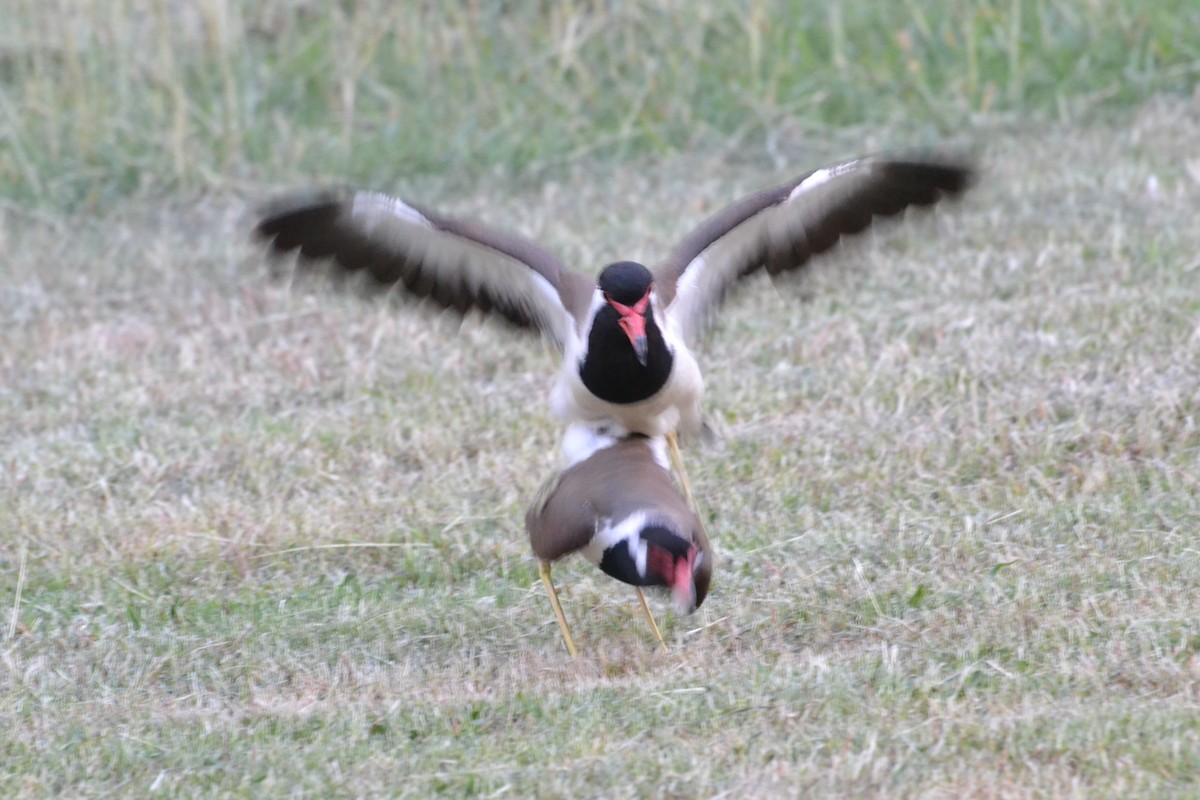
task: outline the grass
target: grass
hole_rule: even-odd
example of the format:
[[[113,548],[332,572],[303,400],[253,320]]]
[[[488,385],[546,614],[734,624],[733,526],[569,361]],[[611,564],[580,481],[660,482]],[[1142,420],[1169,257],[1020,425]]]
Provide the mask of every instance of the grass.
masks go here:
[[[582,4],[536,14],[478,4],[434,12],[425,51],[400,48],[421,38],[389,16],[377,46],[346,62],[373,33],[357,6],[214,3],[136,15],[128,5],[98,2],[73,17],[27,3],[4,40],[6,95],[6,128],[0,229],[0,794],[7,796],[616,796],[1191,797],[1200,778],[1199,472],[1200,330],[1194,53],[1184,34],[1191,5],[978,4],[951,18],[921,3],[846,8],[841,19],[803,10],[794,28],[771,5],[694,6],[708,59],[699,67],[684,8],[630,6],[604,27]],[[731,301],[701,355],[725,448],[689,453],[720,555],[711,596],[693,618],[654,603],[672,651],[659,654],[628,591],[579,562],[555,570],[584,657],[567,661],[520,526],[526,502],[554,466],[558,429],[544,403],[556,359],[539,343],[368,298],[272,279],[246,236],[249,208],[275,185],[323,177],[392,185],[443,210],[482,217],[538,237],[586,270],[619,256],[652,260],[707,210],[804,167],[929,134],[910,72],[882,81],[907,31],[945,129],[982,142],[988,174],[965,202],[868,237],[776,291],[757,282]],[[559,108],[522,144],[516,122],[533,106],[514,88],[471,107],[492,74],[535,74],[558,53],[576,53],[577,108],[603,110],[637,89],[640,63],[700,90],[732,77],[719,109],[664,105],[655,84],[627,129],[574,128]],[[400,142],[376,128],[404,57],[445,97]],[[221,108],[248,109],[279,74],[296,75],[274,117],[254,111],[220,148]],[[809,36],[818,69],[785,75],[777,54]],[[360,74],[352,121],[328,113],[341,75]],[[819,81],[845,108],[805,105],[783,79]],[[112,43],[163,42],[167,25],[184,46],[113,50]],[[1092,69],[1070,65],[1053,42],[1087,51]],[[945,38],[974,24],[978,66],[970,72],[966,37]],[[759,65],[759,88],[735,68],[739,58]],[[549,96],[562,76],[525,90]],[[742,30],[739,48],[711,32]],[[87,45],[66,50],[50,30]]]
[[[681,3],[571,3],[415,3],[210,0],[199,4],[160,2],[142,11],[128,0],[100,0],[51,6],[39,0],[16,0],[0,27],[0,189],[21,201],[98,210],[127,193],[267,181],[294,183],[302,174],[326,180],[393,183],[423,174],[456,175],[463,192],[494,170],[536,177],[591,159],[668,154],[770,142],[785,127],[822,137],[832,127],[887,127],[904,142],[955,135],[982,114],[1086,121],[1097,109],[1128,108],[1155,91],[1188,92],[1200,70],[1200,11],[1191,0],[1088,0],[972,0],[950,15],[936,0],[839,4],[829,9],[796,0]]]

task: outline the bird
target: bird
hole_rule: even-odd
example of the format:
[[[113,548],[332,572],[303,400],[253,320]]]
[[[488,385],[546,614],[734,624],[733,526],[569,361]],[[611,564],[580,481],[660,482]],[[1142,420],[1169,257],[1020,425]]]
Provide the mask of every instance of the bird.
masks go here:
[[[312,190],[281,196],[261,209],[255,232],[273,254],[298,253],[302,261],[332,261],[337,272],[366,274],[379,284],[465,315],[473,310],[498,316],[519,327],[541,333],[561,351],[564,363],[550,393],[551,409],[567,426],[561,443],[567,465],[586,458],[610,435],[664,436],[688,501],[695,504],[677,445],[677,434],[694,438],[706,432],[701,404],[705,384],[691,349],[733,287],[753,273],[779,274],[794,271],[847,236],[866,230],[876,217],[894,217],[910,207],[927,207],[964,192],[976,179],[973,157],[931,150],[923,153],[868,156],[813,170],[774,187],[746,195],[700,222],[651,268],[632,260],[607,264],[595,279],[568,267],[558,256],[526,237],[475,221],[449,216],[395,196],[366,190]]]
[[[664,650],[668,649],[640,587],[660,587],[670,592],[676,611],[687,615],[698,609],[708,593],[715,560],[702,523],[673,482],[669,469],[664,436],[652,438],[635,434],[619,437],[609,435],[589,456],[565,469],[544,484],[526,514],[526,530],[567,649],[572,659],[578,655],[551,577],[551,564],[578,551],[609,576],[633,586],[655,636]]]

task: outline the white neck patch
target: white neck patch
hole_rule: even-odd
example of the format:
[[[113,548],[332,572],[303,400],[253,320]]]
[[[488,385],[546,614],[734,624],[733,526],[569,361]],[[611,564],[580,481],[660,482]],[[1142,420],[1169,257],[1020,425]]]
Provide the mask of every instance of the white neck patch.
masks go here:
[[[607,303],[603,293],[597,286],[594,290],[592,299],[587,312],[579,327],[579,336],[580,344],[578,352],[575,354],[577,363],[582,363],[586,356],[588,345],[588,336],[597,314]]]
[[[629,435],[628,431],[614,422],[577,422],[569,425],[562,440],[562,451],[569,467],[588,458],[597,452],[615,444],[622,438]]]
[[[594,564],[599,565],[606,550],[624,541],[629,550],[630,557],[634,560],[639,574],[645,576],[646,560],[646,544],[638,534],[647,524],[648,514],[638,511],[615,523],[610,519],[598,520],[596,533],[582,552],[586,558]]]

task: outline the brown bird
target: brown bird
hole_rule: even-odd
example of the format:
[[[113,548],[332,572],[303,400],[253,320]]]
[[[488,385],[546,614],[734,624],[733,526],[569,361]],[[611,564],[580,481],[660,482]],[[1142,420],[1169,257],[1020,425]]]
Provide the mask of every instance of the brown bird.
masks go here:
[[[496,314],[517,325],[542,333],[563,352],[565,364],[550,396],[555,413],[569,425],[563,446],[569,464],[586,457],[607,434],[666,435],[676,468],[691,499],[675,442],[675,431],[694,435],[703,428],[701,409],[703,381],[690,347],[736,282],[763,269],[771,275],[797,269],[847,235],[865,230],[876,217],[896,216],[910,206],[929,206],[962,192],[972,183],[975,171],[968,159],[934,154],[913,157],[867,157],[811,172],[778,186],[746,196],[708,218],[688,234],[652,270],[631,260],[609,264],[595,280],[568,268],[550,252],[527,239],[477,223],[449,217],[393,197],[370,192],[305,194],[282,199],[266,208],[256,231],[278,253],[297,251],[307,259],[332,258],[339,270],[370,274],[379,284],[401,286],[408,294],[463,313],[473,310]]]
[[[667,648],[640,589],[645,585],[668,589],[679,613],[690,614],[703,603],[709,589],[714,557],[701,522],[675,487],[667,467],[664,441],[635,435],[596,443],[599,449],[547,482],[526,514],[526,528],[568,651],[573,658],[577,652],[551,578],[550,563],[578,551],[608,575],[635,587],[642,608],[659,642]]]

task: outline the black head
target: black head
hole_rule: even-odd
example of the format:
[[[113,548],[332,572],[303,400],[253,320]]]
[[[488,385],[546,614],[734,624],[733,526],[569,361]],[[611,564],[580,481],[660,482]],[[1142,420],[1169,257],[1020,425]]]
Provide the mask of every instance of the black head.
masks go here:
[[[712,569],[709,555],[701,550],[691,541],[679,535],[668,527],[655,523],[645,525],[628,537],[615,542],[604,551],[599,563],[601,570],[612,577],[635,586],[658,586],[670,591],[676,608],[682,613],[690,613],[700,606],[707,595]]]
[[[652,283],[653,277],[649,270],[642,264],[630,261],[623,261],[608,265],[600,273],[597,286],[609,299],[628,306],[632,306],[647,295]]]
[[[584,385],[598,397],[611,402],[634,402],[652,396],[665,382],[670,372],[671,354],[662,343],[662,333],[655,324],[651,298],[653,277],[648,269],[639,263],[626,261],[609,264],[600,274],[597,285],[603,295],[604,304],[599,304],[588,339],[588,357],[582,366],[580,375]],[[617,337],[618,329],[630,343],[627,350]]]
[[[662,586],[670,591],[677,609],[682,613],[690,613],[700,606],[707,592],[710,571],[704,567],[705,556],[693,542],[680,536],[665,526],[651,524],[641,530],[641,539],[646,543],[646,584]]]

